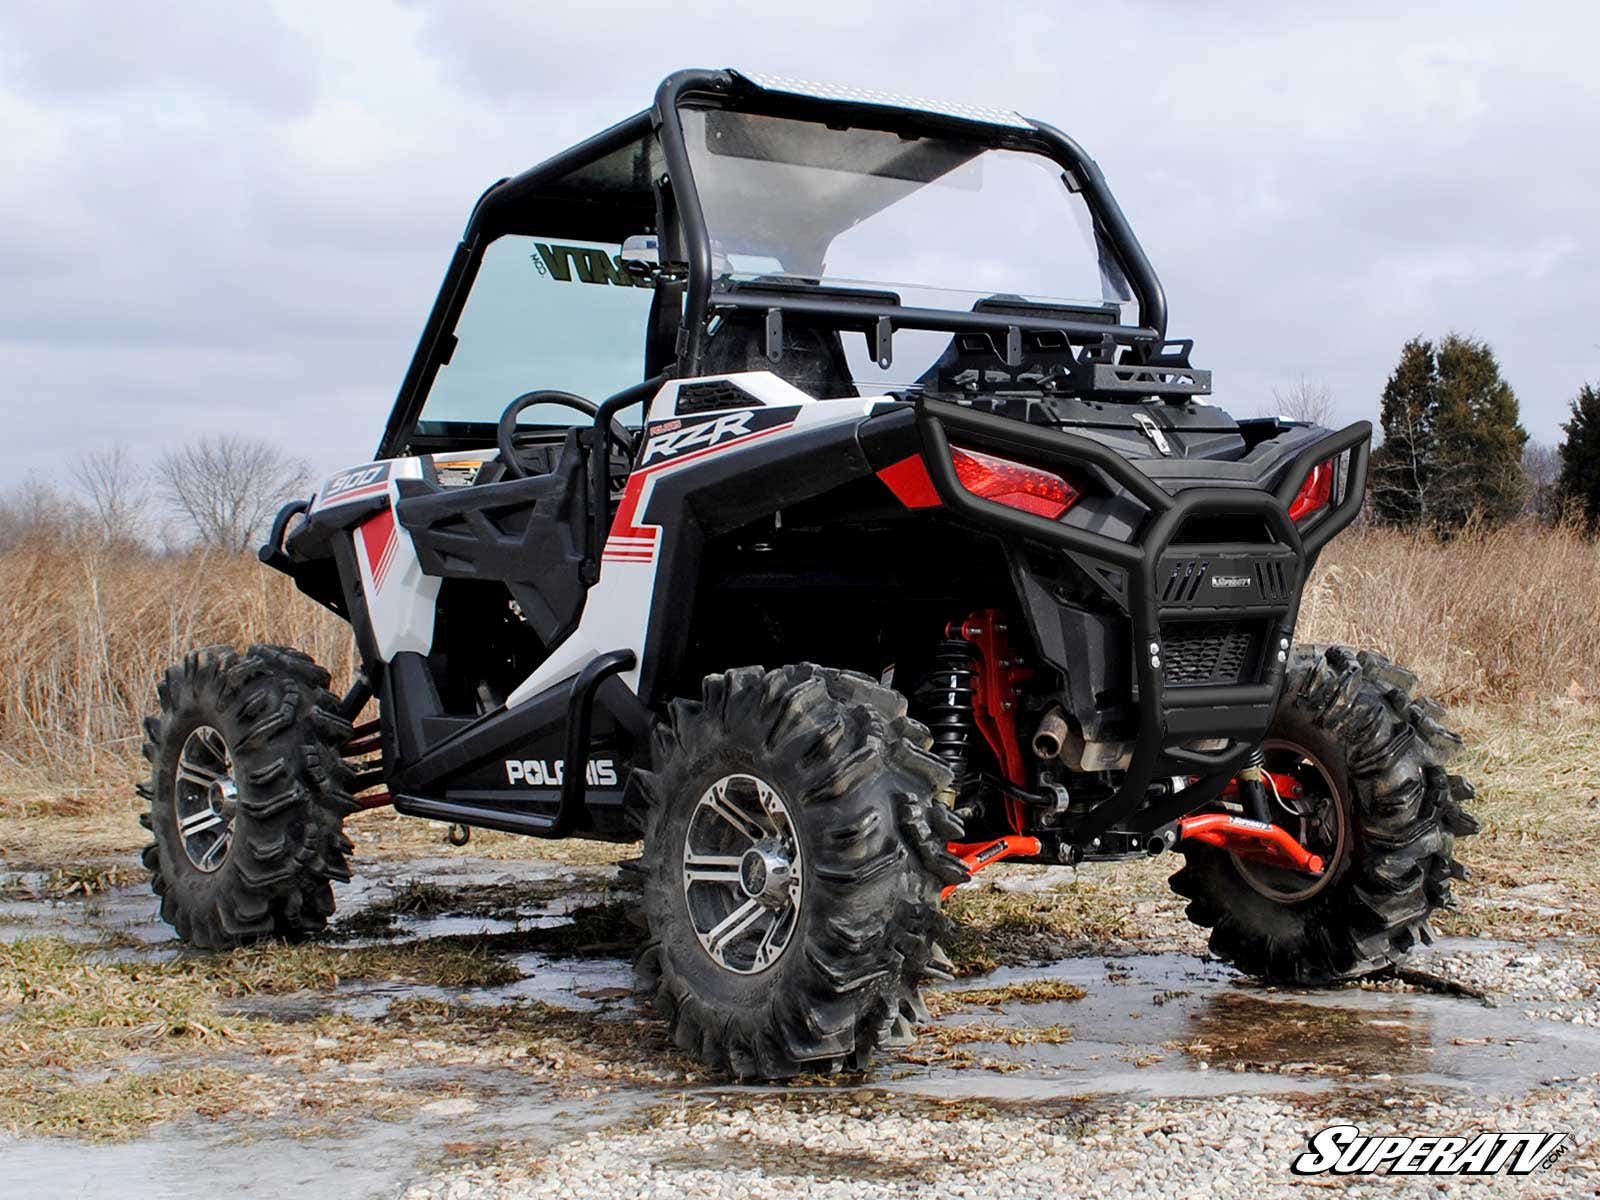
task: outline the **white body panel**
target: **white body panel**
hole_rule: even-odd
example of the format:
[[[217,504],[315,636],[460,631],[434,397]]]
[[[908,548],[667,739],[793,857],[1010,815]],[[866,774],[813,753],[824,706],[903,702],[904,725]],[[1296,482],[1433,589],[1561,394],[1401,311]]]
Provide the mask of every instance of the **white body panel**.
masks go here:
[[[568,678],[601,653],[631,648],[637,666],[620,677],[637,691],[652,601],[660,565],[660,526],[635,523],[634,516],[646,511],[657,479],[687,467],[709,455],[738,455],[749,442],[765,443],[809,428],[861,419],[878,400],[859,398],[817,401],[768,371],[668,381],[648,405],[647,425],[656,425],[677,416],[676,397],[681,384],[711,380],[732,380],[762,403],[748,410],[732,409],[715,414],[724,419],[766,408],[799,408],[792,423],[742,436],[731,423],[724,425],[724,439],[698,447],[686,446],[672,457],[651,463],[648,446],[641,466],[632,476],[603,553],[600,578],[590,590],[578,626],[541,666],[507,698],[507,707],[518,705]]]
[[[431,651],[440,580],[423,573],[411,536],[395,521],[396,479],[421,478],[421,462],[415,458],[382,460],[343,471],[323,483],[312,498],[311,513],[348,504],[384,498],[384,508],[351,530],[371,630],[380,658],[387,663],[399,652],[410,651],[426,654]]]

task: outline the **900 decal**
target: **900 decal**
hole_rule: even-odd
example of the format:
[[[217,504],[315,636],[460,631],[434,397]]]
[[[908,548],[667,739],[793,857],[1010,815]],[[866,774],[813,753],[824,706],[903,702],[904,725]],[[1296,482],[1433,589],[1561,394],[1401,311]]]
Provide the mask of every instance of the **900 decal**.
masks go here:
[[[386,461],[353,468],[343,471],[326,481],[318,493],[317,504],[319,508],[363,498],[385,491],[393,463]]]

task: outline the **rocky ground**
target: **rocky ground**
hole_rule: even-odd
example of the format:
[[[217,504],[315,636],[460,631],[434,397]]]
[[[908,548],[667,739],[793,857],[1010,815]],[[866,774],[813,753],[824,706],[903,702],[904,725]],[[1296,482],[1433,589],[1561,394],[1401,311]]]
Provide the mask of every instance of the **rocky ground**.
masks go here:
[[[808,1079],[784,1088],[733,1088],[679,1055],[627,993],[635,932],[624,917],[611,851],[584,847],[562,861],[488,858],[495,840],[446,857],[414,857],[424,844],[385,845],[388,824],[365,832],[369,871],[345,891],[333,934],[311,945],[189,957],[169,941],[130,865],[13,871],[0,910],[0,1122],[0,1169],[17,1195],[179,1196],[329,1194],[435,1200],[537,1196],[1154,1195],[1276,1196],[1307,1185],[1422,1194],[1590,1195],[1600,1191],[1600,944],[1580,923],[1587,898],[1557,886],[1470,895],[1455,928],[1393,980],[1317,992],[1258,987],[1212,960],[1162,885],[1165,863],[1087,870],[1000,868],[951,902],[966,929],[953,954],[964,976],[931,997],[937,1017],[914,1046],[863,1077]],[[1294,1178],[1288,1167],[1316,1130],[1342,1122],[1379,1134],[1535,1130],[1570,1134],[1556,1164],[1525,1179]]]

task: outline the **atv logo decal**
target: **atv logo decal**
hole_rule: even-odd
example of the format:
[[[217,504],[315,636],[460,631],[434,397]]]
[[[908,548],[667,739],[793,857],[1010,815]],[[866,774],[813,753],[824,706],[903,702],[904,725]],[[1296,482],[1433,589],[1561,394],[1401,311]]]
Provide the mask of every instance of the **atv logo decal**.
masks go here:
[[[533,787],[557,787],[562,785],[565,762],[530,759],[526,760],[506,760],[504,764],[509,785],[522,784]],[[618,774],[613,759],[589,759],[585,772],[586,783],[591,786],[606,787],[617,786]]]
[[[657,477],[709,456],[792,427],[800,410],[796,407],[766,407],[735,412],[714,414],[698,420],[673,419],[650,426],[639,467],[630,475],[602,555],[603,563],[631,562],[650,564],[655,561],[660,526],[636,524]]]
[[[612,254],[600,248],[534,242],[536,253],[530,257],[537,272],[557,282],[570,283],[575,278],[586,284],[654,288],[654,280],[650,275],[634,276],[628,273],[620,254]]]
[[[1215,589],[1237,589],[1251,587],[1254,582],[1253,577],[1242,575],[1211,575],[1210,580],[1210,586]]]
[[[371,497],[386,491],[392,464],[386,461],[353,468],[341,472],[325,482],[318,496],[318,508]]]
[[[1372,1174],[1384,1169],[1389,1175],[1453,1175],[1484,1176],[1502,1174],[1524,1176],[1553,1162],[1564,1150],[1567,1133],[1487,1132],[1472,1136],[1364,1136],[1356,1125],[1333,1125],[1311,1136],[1307,1147],[1289,1167],[1295,1175],[1336,1174]]]

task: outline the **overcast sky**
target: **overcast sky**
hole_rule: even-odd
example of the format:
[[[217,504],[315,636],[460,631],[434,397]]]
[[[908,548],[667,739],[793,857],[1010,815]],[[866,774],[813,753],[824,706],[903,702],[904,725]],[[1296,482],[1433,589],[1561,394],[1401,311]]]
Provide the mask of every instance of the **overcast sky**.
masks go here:
[[[681,66],[733,66],[1014,108],[1064,127],[1098,159],[1167,286],[1173,335],[1196,339],[1195,362],[1213,369],[1218,402],[1243,416],[1272,408],[1271,392],[1305,376],[1331,385],[1341,418],[1373,417],[1382,383],[1407,337],[1461,330],[1493,344],[1535,439],[1555,442],[1568,400],[1585,380],[1600,380],[1598,209],[1600,205],[1600,4],[1371,4],[1040,3],[712,3],[552,5],[520,0],[162,3],[58,1],[0,6],[0,365],[9,429],[0,487],[85,450],[122,442],[143,459],[198,433],[239,431],[271,437],[327,469],[369,457],[456,238],[480,189],[648,103],[659,77]]]

